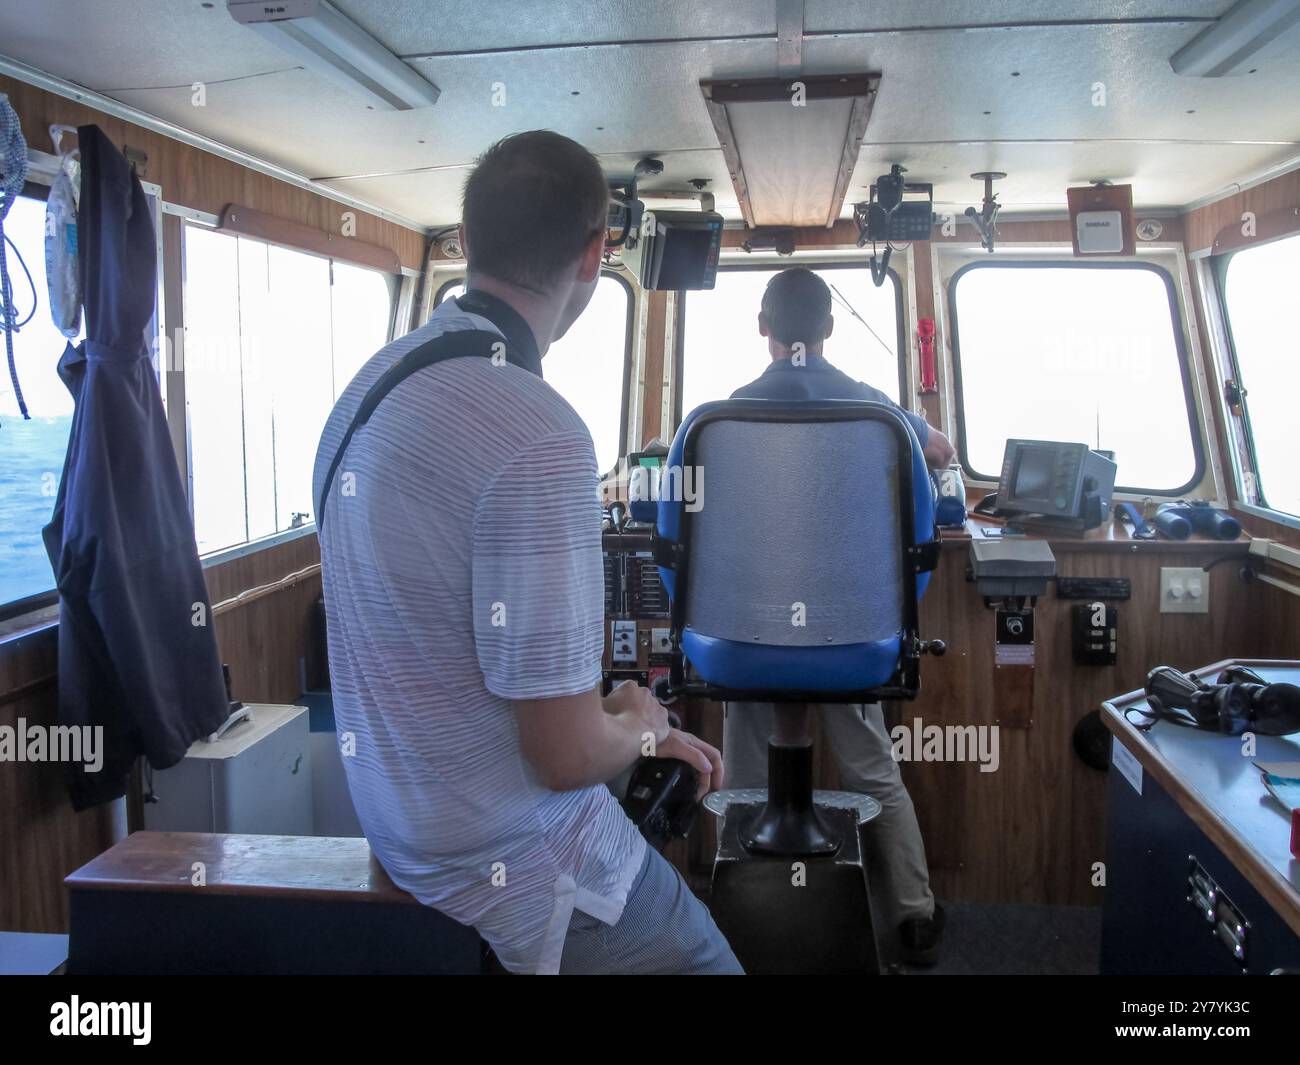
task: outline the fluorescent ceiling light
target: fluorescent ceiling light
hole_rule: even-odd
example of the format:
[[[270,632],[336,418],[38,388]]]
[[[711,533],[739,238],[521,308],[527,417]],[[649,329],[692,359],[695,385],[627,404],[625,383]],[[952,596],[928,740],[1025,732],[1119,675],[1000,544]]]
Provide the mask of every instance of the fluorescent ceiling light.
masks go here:
[[[1217,77],[1242,72],[1260,50],[1300,22],[1300,0],[1240,0],[1219,19],[1171,57],[1170,64],[1175,73],[1186,76]]]
[[[306,69],[335,81],[344,88],[362,96],[374,109],[407,110],[434,105],[441,91],[325,0],[227,0],[228,11],[233,17],[300,61]]]
[[[871,73],[754,79],[723,79],[699,83],[745,220],[750,228],[832,226],[842,210],[851,174],[855,168],[881,76]]]

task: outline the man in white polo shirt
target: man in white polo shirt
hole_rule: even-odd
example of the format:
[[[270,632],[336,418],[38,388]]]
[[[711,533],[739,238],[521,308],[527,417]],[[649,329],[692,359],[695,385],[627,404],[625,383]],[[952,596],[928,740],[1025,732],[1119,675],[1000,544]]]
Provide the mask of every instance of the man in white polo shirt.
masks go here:
[[[339,400],[324,429],[314,475],[336,719],[356,752],[344,760],[353,801],[371,848],[394,881],[421,901],[480,931],[506,967],[515,972],[740,972],[740,966],[706,910],[667,861],[647,846],[604,783],[636,761],[650,735],[659,755],[684,759],[699,769],[703,788],[722,786],[718,751],[669,725],[664,709],[642,688],[626,685],[600,698],[604,597],[596,462],[589,432],[571,407],[542,380],[542,356],[586,307],[599,277],[608,202],[608,188],[597,161],[577,143],[546,130],[507,137],[480,157],[464,188],[462,232],[468,267],[466,295],[440,304],[426,325],[384,348],[365,365]],[[467,329],[488,332],[493,356],[444,358],[401,379],[349,435],[364,396],[409,353],[442,336]]]

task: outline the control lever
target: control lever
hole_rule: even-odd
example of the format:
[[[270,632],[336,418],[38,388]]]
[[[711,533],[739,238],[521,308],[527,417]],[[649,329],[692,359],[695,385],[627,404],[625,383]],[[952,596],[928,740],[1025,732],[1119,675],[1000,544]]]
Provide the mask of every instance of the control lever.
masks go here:
[[[670,705],[676,701],[676,696],[668,694],[670,686],[670,677],[666,674],[661,674],[653,680],[650,687],[651,693],[657,701],[666,706]],[[676,715],[670,712],[669,717],[675,728],[680,726],[680,721],[674,721]]]
[[[648,757],[642,759],[634,766],[622,804],[625,813],[652,846],[661,851],[672,839],[686,837],[698,817],[699,805],[695,799],[699,783],[698,774],[694,767],[683,761],[673,758]]]
[[[698,815],[699,804],[695,798],[699,783],[698,773],[692,765],[675,758],[643,757],[633,767],[621,805],[629,818],[652,846],[661,851],[673,839],[685,837],[693,827]],[[675,701],[675,697],[665,697],[663,693],[668,686],[669,677],[660,675],[651,686],[651,693],[655,699],[665,705]],[[667,715],[670,727],[682,729],[682,719],[675,711],[668,710]]]

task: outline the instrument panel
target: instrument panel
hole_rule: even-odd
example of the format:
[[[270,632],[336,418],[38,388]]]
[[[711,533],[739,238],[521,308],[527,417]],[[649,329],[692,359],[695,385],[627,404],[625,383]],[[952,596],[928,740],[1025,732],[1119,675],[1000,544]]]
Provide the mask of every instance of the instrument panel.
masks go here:
[[[668,673],[670,647],[669,599],[651,553],[650,530],[607,528],[603,534],[603,557],[605,588],[605,650],[602,664],[605,692],[621,681],[631,680],[649,686],[660,676]]]

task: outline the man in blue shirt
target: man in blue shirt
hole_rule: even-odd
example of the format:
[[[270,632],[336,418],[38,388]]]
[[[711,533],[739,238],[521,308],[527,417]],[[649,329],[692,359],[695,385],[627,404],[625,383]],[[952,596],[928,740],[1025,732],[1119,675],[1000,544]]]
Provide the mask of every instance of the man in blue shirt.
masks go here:
[[[868,705],[821,705],[822,728],[838,765],[843,787],[869,795],[881,803],[881,814],[869,825],[868,873],[877,891],[881,930],[897,928],[897,945],[905,962],[928,966],[936,961],[945,917],[930,891],[926,858],[914,809],[894,759],[880,704]],[[839,399],[872,401],[896,406],[883,392],[848,376],[825,359],[822,349],[833,328],[831,291],[811,269],[791,268],[774,275],[766,288],[758,320],[759,332],[767,340],[771,363],[757,379],[732,393],[735,399],[812,400]],[[767,746],[774,719],[771,703],[729,703],[725,709],[724,750],[730,787],[739,788],[767,787]],[[903,411],[921,443],[928,464],[933,468],[946,467],[955,454],[947,437],[913,412]],[[881,945],[887,951],[893,937],[887,934]]]
[[[820,400],[825,399],[865,400],[897,406],[885,393],[845,374],[826,360],[822,353],[825,340],[833,334],[834,321],[831,312],[832,299],[829,286],[814,271],[799,266],[778,272],[768,283],[758,318],[759,334],[767,340],[771,362],[762,375],[733,393],[732,399]],[[945,435],[929,426],[921,415],[902,409],[921,443],[928,466],[936,469],[949,466],[955,451]]]

